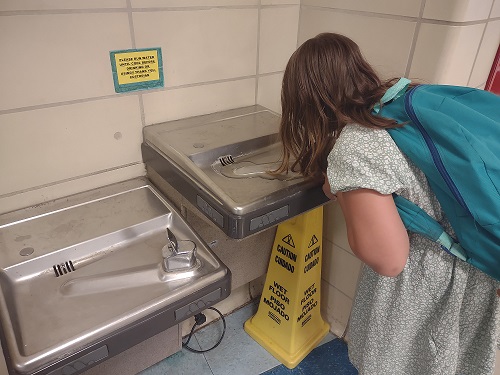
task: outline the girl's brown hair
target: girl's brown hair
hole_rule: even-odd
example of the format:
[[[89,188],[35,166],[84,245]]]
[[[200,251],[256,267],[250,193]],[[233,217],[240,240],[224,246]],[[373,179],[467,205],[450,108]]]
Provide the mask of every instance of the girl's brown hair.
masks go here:
[[[357,44],[345,36],[332,33],[322,33],[304,43],[292,54],[285,70],[281,93],[282,115],[279,133],[283,146],[283,161],[276,173],[281,173],[290,170],[299,172],[306,177],[317,177],[327,170],[327,156],[344,126],[350,122],[373,128],[387,128],[400,126],[393,120],[383,118],[372,114],[373,106],[380,101],[386,90],[394,83],[394,79],[382,82],[373,69],[363,57]]]

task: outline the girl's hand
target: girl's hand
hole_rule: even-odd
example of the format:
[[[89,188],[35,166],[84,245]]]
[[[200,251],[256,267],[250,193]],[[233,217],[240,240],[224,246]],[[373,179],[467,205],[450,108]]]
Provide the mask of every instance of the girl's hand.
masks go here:
[[[331,187],[328,179],[325,173],[324,175],[324,183],[322,187],[322,189],[325,195],[331,200],[335,201],[337,200],[337,196],[331,192]]]

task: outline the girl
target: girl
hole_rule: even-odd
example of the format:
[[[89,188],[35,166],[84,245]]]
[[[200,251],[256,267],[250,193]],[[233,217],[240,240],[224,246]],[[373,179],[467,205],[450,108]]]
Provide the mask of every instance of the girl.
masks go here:
[[[297,170],[307,177],[325,176],[324,191],[330,197],[338,200],[346,221],[348,240],[354,254],[365,263],[353,307],[349,332],[349,357],[360,374],[379,375],[467,375],[489,375],[493,373],[496,347],[500,337],[500,300],[497,296],[498,282],[468,264],[449,255],[434,243],[416,234],[408,234],[400,218],[391,194],[395,192],[417,204],[452,232],[436,198],[429,188],[425,175],[402,154],[384,129],[399,126],[395,121],[379,117],[372,112],[384,94],[397,80],[382,81],[363,57],[357,45],[347,37],[325,32],[305,42],[290,58],[284,74],[282,89],[282,116],[280,132],[284,150],[284,161],[279,171]]]

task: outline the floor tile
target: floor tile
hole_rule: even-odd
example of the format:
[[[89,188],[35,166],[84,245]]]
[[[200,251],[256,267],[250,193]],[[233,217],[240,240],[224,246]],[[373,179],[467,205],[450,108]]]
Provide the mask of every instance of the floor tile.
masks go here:
[[[182,350],[141,372],[140,375],[156,375],[177,374],[192,375],[190,374],[203,375],[213,375],[213,374],[205,358],[202,354],[193,353],[183,348]],[[200,348],[196,340],[191,338],[189,345],[196,349]]]
[[[328,375],[332,374],[339,375],[358,375],[357,371],[348,359],[347,346],[345,342],[339,339],[334,339],[316,348],[302,361],[295,368],[291,370],[282,365],[279,366],[262,374],[263,375],[313,375]]]
[[[243,323],[257,312],[258,303],[252,303],[236,311],[225,318],[227,327],[224,338],[218,347],[204,354],[211,369],[214,375],[257,375],[268,370],[280,365],[280,362],[276,359],[261,346],[257,343],[243,330]],[[217,323],[206,327],[195,334],[202,348],[210,347],[217,341],[221,333],[221,324]]]
[[[176,374],[189,375],[193,374],[200,375],[311,375],[333,374],[338,375],[357,375],[356,371],[349,361],[347,355],[347,345],[341,340],[336,338],[333,334],[329,333],[311,353],[294,369],[288,369],[283,365],[245,332],[243,326],[245,322],[257,312],[258,306],[258,301],[254,301],[225,317],[226,329],[223,339],[217,347],[204,353],[193,353],[184,348],[179,352],[165,359],[140,373],[140,375],[171,375]],[[211,348],[220,338],[223,330],[223,321],[219,320],[204,327],[194,334],[189,343],[190,348],[204,350]]]

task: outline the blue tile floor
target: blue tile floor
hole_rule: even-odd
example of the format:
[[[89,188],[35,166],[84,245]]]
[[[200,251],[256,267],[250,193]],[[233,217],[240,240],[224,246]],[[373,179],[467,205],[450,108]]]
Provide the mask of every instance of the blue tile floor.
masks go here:
[[[291,370],[284,366],[246,333],[243,328],[244,322],[256,313],[258,306],[258,301],[247,305],[226,316],[226,330],[225,335],[219,346],[207,352],[201,354],[193,353],[183,348],[182,350],[141,372],[140,375],[164,375],[168,374],[197,375],[278,375],[292,374],[297,375],[319,375],[323,374],[348,375],[356,375],[357,371],[350,363],[347,357],[347,348],[344,342],[330,334],[296,367]],[[189,346],[195,349],[210,348],[218,339],[222,332],[222,323],[218,321],[204,327],[195,333],[189,342]]]

